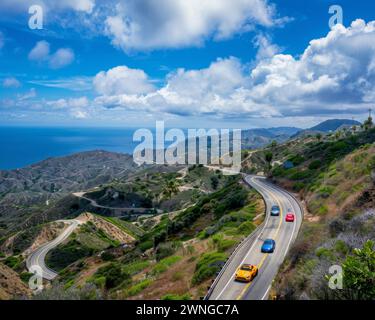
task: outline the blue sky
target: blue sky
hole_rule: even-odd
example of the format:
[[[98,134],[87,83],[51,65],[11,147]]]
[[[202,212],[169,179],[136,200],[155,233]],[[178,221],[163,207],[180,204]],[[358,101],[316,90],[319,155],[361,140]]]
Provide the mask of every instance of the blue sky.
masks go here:
[[[120,126],[125,127],[152,126],[156,120],[165,120],[168,126],[189,127],[266,127],[284,125],[306,127],[332,117],[364,119],[366,112],[375,102],[375,25],[374,20],[375,6],[374,1],[353,1],[241,0],[159,0],[106,0],[63,0],[53,4],[49,1],[3,0],[0,7],[0,125],[76,126]],[[29,8],[34,3],[43,7],[43,30],[31,30],[28,26]],[[343,8],[344,25],[330,30],[328,9],[333,3]]]

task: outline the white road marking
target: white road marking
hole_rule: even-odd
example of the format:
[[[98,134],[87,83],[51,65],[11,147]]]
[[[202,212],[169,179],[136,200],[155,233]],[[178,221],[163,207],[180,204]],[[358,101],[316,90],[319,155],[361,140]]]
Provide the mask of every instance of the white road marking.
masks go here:
[[[219,294],[215,299],[216,300],[218,300],[224,292],[230,283],[232,282],[235,277],[235,275],[233,274],[225,286]],[[255,239],[253,244],[242,261],[239,265],[240,266],[243,264],[250,254],[254,247],[257,243],[257,239]],[[267,218],[265,223],[260,233],[260,235],[264,233],[263,232],[267,225],[270,218],[270,216],[268,212],[267,213]],[[259,187],[260,187],[259,184],[256,183],[254,179],[256,178],[252,177],[251,180],[253,183]],[[263,190],[263,187],[260,188]]]
[[[267,297],[272,285],[270,285],[261,299],[261,300],[265,300],[266,296]]]
[[[283,261],[288,252],[296,232],[297,224],[299,222],[297,219],[297,212],[301,215],[303,214],[298,205],[298,203],[283,190],[275,187],[266,183],[264,187],[258,184],[256,180],[257,176],[250,177],[248,176],[244,178],[248,183],[252,183],[259,188],[258,190],[262,195],[266,202],[271,199],[275,197],[273,196],[284,198],[284,206],[294,208],[296,213],[296,217],[290,239],[289,238],[288,244],[284,253]],[[242,261],[240,265],[244,263],[244,262],[252,252],[254,246],[258,243],[258,239],[260,235],[262,235],[266,227],[267,227],[270,216],[267,212],[267,218],[265,223],[257,238],[254,241],[251,247],[248,251],[245,257]],[[233,279],[236,277],[233,273],[229,280],[216,298],[213,299],[217,300],[220,298],[231,283],[233,283]],[[261,299],[263,300],[267,298],[267,295],[271,289],[272,283],[267,289]],[[272,196],[274,194],[268,189],[270,189],[276,193]],[[263,194],[265,192],[266,196]],[[271,195],[271,197],[267,196]]]

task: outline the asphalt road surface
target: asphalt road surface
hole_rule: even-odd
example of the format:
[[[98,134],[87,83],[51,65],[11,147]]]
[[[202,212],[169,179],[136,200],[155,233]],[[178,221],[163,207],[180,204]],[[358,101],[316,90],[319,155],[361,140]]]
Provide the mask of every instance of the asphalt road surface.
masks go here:
[[[81,223],[80,221],[76,220],[65,220],[61,221],[70,225],[54,240],[43,245],[30,254],[26,261],[26,265],[28,270],[32,272],[31,268],[34,266],[37,266],[41,268],[43,273],[42,275],[44,279],[49,280],[53,280],[58,274],[52,270],[47,267],[45,263],[45,258],[48,252],[56,247],[67,239],[72,233]]]
[[[267,182],[265,178],[254,176],[246,176],[245,181],[259,192],[265,200],[267,213],[265,221],[252,235],[245,240],[230,260],[222,274],[216,281],[212,291],[208,298],[211,300],[263,300],[268,299],[269,293],[273,280],[277,274],[279,268],[292,244],[296,239],[303,217],[303,213],[297,201],[286,191],[278,187]],[[234,278],[237,268],[245,263],[250,264],[257,265],[259,269],[258,275],[251,283],[244,283],[236,282]],[[268,254],[261,253],[261,247],[265,239],[274,239],[276,242],[276,248],[274,253]],[[279,217],[270,217],[270,210],[273,205],[280,205],[281,213]],[[289,210],[295,214],[295,223],[285,222],[285,216]]]

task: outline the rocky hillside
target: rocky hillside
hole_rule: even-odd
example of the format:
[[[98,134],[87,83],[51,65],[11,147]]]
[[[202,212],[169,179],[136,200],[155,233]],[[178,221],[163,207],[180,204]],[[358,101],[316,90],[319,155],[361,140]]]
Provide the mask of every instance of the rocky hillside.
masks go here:
[[[375,292],[370,288],[373,284],[375,264],[373,243],[367,241],[375,241],[375,129],[364,132],[332,137],[314,137],[292,141],[268,150],[272,155],[272,169],[264,168],[275,182],[298,194],[306,208],[304,221],[298,237],[280,271],[273,288],[273,294],[280,299],[375,299]],[[344,267],[344,290],[335,291],[328,288],[327,276],[331,265],[339,265]],[[355,264],[364,266],[356,269]]]
[[[47,258],[48,265],[56,270],[60,271],[59,276],[53,284],[52,288],[43,292],[41,298],[46,299],[64,296],[72,292],[96,292],[101,298],[112,299],[198,299],[205,295],[208,286],[235,246],[245,237],[250,234],[263,219],[264,204],[259,195],[244,185],[238,177],[225,178],[213,189],[211,183],[211,175],[216,176],[217,172],[207,173],[208,190],[196,199],[196,203],[181,210],[160,214],[154,217],[144,217],[133,223],[117,218],[104,217],[88,214],[81,215],[78,219],[83,219],[89,221],[80,228],[64,243],[51,252]],[[124,247],[123,240],[113,238],[116,233],[102,226],[98,221],[106,221],[131,235],[136,241],[129,242]],[[208,170],[196,167],[191,169],[192,176],[182,174],[181,181],[193,183],[195,170]],[[206,186],[203,181],[200,187]]]
[[[25,298],[30,296],[31,292],[26,284],[20,278],[18,274],[13,270],[0,262],[0,300],[8,300],[16,298]]]
[[[279,128],[260,129],[256,129],[246,130],[242,131],[242,149],[256,149],[264,147],[270,144],[274,141],[279,142],[277,143],[282,143],[288,140],[292,136],[297,133],[301,131],[301,129],[293,127],[277,127]]]
[[[84,190],[102,184],[119,177],[123,177],[134,171],[137,166],[133,162],[132,157],[128,155],[112,153],[101,151],[94,151],[75,154],[70,156],[59,158],[52,158],[30,166],[25,168],[9,171],[0,171],[0,196],[2,205],[19,205],[36,203],[43,200],[53,199],[62,194],[70,193],[79,190]]]
[[[107,183],[116,179],[125,179],[130,175],[140,169],[134,164],[131,156],[122,154],[112,153],[101,151],[91,151],[60,158],[51,158],[31,166],[21,169],[9,171],[0,171],[0,241],[2,236],[17,229],[29,227],[41,222],[43,220],[40,216],[45,212],[44,216],[48,214],[48,210],[56,205],[60,206],[58,202],[64,197],[73,192],[81,191]],[[39,216],[34,223],[32,219],[35,215]],[[73,202],[74,200],[67,200]]]

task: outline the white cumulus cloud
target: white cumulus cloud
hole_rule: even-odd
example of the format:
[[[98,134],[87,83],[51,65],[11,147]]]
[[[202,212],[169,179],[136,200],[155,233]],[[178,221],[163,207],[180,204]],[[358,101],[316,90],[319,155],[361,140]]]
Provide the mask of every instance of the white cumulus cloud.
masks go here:
[[[65,67],[69,65],[74,61],[75,57],[73,50],[69,48],[63,48],[59,49],[50,57],[49,64],[52,69],[59,69]]]
[[[63,99],[62,99],[47,101],[46,104],[51,107],[55,109],[77,108],[85,108],[89,106],[89,102],[88,98],[84,96],[84,97],[75,98]]]
[[[4,12],[8,11],[9,12],[28,12],[28,8],[33,5],[39,5],[46,10],[65,10],[67,9],[82,12],[91,13],[95,6],[95,0],[61,0],[57,1],[39,0],[2,0],[0,3],[0,7]]]
[[[74,51],[69,48],[62,48],[58,49],[55,53],[51,54],[50,51],[50,44],[46,41],[43,40],[36,43],[34,47],[30,52],[28,56],[29,60],[41,63],[42,62],[47,62],[50,68],[55,69],[59,69],[65,67],[69,65],[74,61],[75,57]]]
[[[301,56],[297,57],[286,54],[278,54],[278,47],[272,44],[267,37],[260,37],[256,39],[259,49],[256,63],[250,71],[236,58],[219,59],[206,68],[198,70],[188,70],[180,69],[169,74],[166,79],[166,86],[147,92],[126,89],[126,81],[112,84],[97,90],[101,95],[94,100],[97,105],[114,108],[119,107],[131,110],[142,110],[155,113],[160,112],[178,115],[207,115],[238,118],[249,117],[269,118],[274,117],[327,116],[331,114],[362,114],[375,100],[375,20],[366,24],[363,20],[356,20],[348,28],[338,25],[323,38],[312,40]],[[149,79],[145,74],[141,73],[143,79]],[[106,73],[102,73],[104,78],[110,78]]]
[[[142,70],[136,69],[132,69],[125,66],[121,66],[108,70],[107,72],[103,71],[97,74],[93,81],[94,87],[99,94],[110,96],[108,95],[130,94],[128,95],[137,94],[144,94],[149,92],[155,89],[148,77],[146,73]]]
[[[128,0],[117,5],[117,13],[106,18],[106,33],[111,37],[113,44],[125,50],[138,49],[171,48],[202,44],[207,38],[222,39],[230,37],[237,33],[253,29],[257,25],[269,27],[281,22],[275,18],[274,6],[269,5],[265,0],[187,0]]]
[[[39,61],[38,62],[47,60],[49,58],[50,50],[50,44],[46,41],[42,40],[44,41],[41,41],[37,42],[33,49],[30,52],[28,56],[29,60],[35,61]]]
[[[70,115],[74,118],[79,119],[85,119],[89,117],[89,113],[86,111],[84,110],[74,109],[70,111]]]

